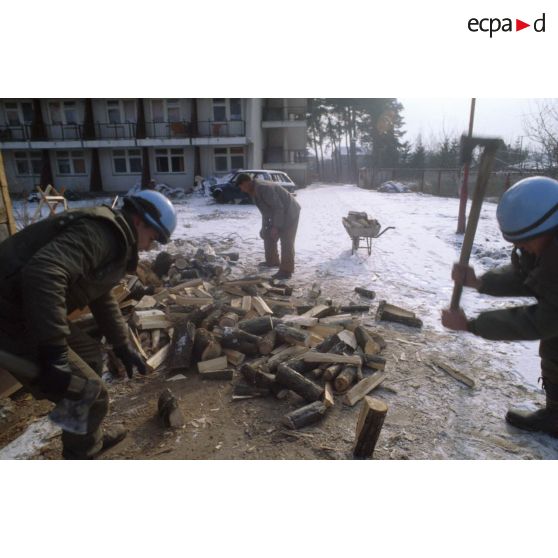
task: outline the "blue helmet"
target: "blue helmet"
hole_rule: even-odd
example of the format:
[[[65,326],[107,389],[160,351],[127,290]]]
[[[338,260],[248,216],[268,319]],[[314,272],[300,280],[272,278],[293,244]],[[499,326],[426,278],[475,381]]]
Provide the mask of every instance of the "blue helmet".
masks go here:
[[[124,198],[124,208],[128,205],[151,227],[160,234],[158,240],[162,244],[167,244],[177,224],[176,210],[173,205],[167,197],[155,190],[143,190]]]
[[[497,209],[497,219],[504,238],[511,242],[524,241],[558,229],[558,181],[551,178],[540,176],[536,176],[520,180],[503,194]]]

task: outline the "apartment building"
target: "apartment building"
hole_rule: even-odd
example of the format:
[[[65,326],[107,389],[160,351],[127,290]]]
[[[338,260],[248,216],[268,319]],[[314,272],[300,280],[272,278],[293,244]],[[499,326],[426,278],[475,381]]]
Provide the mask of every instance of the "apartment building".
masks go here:
[[[32,191],[38,185],[52,184],[58,188],[63,186],[73,191],[110,192],[124,192],[137,183],[148,184],[151,180],[188,191],[193,187],[196,176],[223,175],[238,169],[261,168],[285,170],[297,184],[306,185],[308,178],[306,147],[306,99],[126,99],[0,99],[0,144],[9,186],[12,192]]]

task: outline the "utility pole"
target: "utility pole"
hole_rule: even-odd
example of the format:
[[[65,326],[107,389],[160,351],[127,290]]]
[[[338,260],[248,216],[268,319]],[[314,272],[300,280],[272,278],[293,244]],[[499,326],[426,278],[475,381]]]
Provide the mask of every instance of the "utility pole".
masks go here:
[[[464,234],[466,226],[466,208],[468,196],[468,187],[469,163],[465,163],[463,170],[463,180],[460,193],[460,201],[458,217],[457,234]],[[474,118],[476,99],[472,97],[470,108],[470,117],[469,121],[468,138],[472,138]]]
[[[4,166],[2,153],[0,150],[0,242],[4,240],[9,236],[15,234],[16,230],[16,227],[13,215],[12,208]]]

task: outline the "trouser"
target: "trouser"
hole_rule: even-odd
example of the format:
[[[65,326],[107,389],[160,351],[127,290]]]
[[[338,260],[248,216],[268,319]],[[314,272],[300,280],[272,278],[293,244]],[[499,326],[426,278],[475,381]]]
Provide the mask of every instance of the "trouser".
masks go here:
[[[558,337],[542,340],[541,340],[539,348],[539,354],[541,358],[541,373],[543,381],[550,382],[555,385],[558,385]]]
[[[263,234],[265,257],[266,262],[271,265],[279,265],[279,270],[288,273],[293,273],[295,265],[295,247],[294,247],[298,224],[298,216],[292,221],[284,227],[279,230],[279,238],[274,240],[271,236],[270,232],[270,228],[264,228]],[[281,243],[281,256],[280,259],[277,245],[279,240]]]
[[[101,449],[103,434],[101,425],[108,411],[109,400],[107,390],[103,384],[99,397],[90,408],[86,434],[78,435],[63,431],[62,436],[63,454],[64,458],[84,459],[92,456]],[[66,339],[69,346],[69,360],[73,373],[84,378],[98,379],[102,371],[102,355],[100,345],[97,341],[73,324],[70,324],[70,336]],[[36,349],[28,339],[11,338],[6,333],[7,329],[0,324],[0,347],[4,350],[22,356],[36,360]],[[55,396],[47,395],[40,391],[37,385],[32,384],[24,386],[37,399],[48,399],[56,404],[60,400]]]

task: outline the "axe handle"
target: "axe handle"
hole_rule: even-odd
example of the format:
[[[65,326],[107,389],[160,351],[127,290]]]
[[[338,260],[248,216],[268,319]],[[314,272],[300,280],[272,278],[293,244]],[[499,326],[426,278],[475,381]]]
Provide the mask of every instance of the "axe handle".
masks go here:
[[[479,171],[476,184],[461,250],[459,263],[464,266],[468,265],[477,228],[482,205],[493,164],[497,148],[497,146],[486,146],[481,156]],[[450,305],[450,310],[456,310],[459,308],[463,285],[455,282]]]
[[[37,379],[40,373],[40,370],[36,363],[26,359],[1,350],[0,351],[0,367],[4,368],[16,378],[24,383],[28,383]]]

